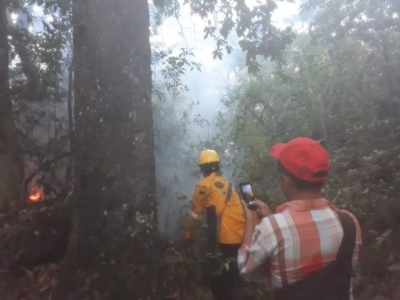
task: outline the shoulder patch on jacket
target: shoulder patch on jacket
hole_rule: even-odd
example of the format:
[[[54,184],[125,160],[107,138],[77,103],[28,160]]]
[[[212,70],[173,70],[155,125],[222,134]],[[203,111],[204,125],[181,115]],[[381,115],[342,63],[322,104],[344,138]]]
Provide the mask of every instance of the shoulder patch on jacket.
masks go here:
[[[214,181],[214,186],[219,189],[223,189],[224,188],[224,184],[222,182],[218,181],[216,181],[215,183]]]

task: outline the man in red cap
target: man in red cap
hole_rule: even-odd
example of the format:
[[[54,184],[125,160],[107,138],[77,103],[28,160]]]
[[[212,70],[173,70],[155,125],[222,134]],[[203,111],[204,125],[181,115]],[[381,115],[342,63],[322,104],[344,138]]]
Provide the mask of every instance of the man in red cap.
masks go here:
[[[318,142],[308,138],[299,137],[285,144],[281,143],[274,145],[270,151],[270,156],[277,159],[280,176],[280,185],[287,202],[277,207],[276,214],[272,214],[267,205],[257,200],[252,202],[258,209],[249,211],[246,204],[242,201],[246,222],[243,243],[238,253],[238,262],[240,273],[244,278],[258,280],[268,277],[276,300],[301,300],[305,299],[332,300],[345,300],[353,298],[351,280],[352,268],[357,260],[362,241],[360,226],[357,220],[351,213],[338,209],[322,196],[321,190],[329,172],[329,156],[327,152]]]

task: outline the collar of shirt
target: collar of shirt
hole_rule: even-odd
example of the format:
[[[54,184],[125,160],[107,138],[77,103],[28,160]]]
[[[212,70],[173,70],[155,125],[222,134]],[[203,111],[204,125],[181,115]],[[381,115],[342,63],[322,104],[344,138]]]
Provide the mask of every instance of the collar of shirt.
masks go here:
[[[204,178],[208,178],[211,179],[217,177],[222,177],[222,172],[220,171],[216,172],[214,172],[210,173],[207,177]]]
[[[309,200],[293,200],[280,205],[276,208],[276,213],[280,213],[286,210],[304,211],[308,211],[318,209],[322,209],[328,207],[332,208],[333,209],[337,209],[337,207],[324,198],[319,198],[321,199]]]

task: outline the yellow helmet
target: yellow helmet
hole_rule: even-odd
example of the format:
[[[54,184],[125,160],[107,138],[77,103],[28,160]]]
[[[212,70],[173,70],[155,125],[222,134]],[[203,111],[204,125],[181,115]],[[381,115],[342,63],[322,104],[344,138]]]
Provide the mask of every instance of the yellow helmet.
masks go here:
[[[199,157],[198,161],[198,165],[201,165],[214,162],[220,162],[220,159],[218,154],[213,150],[211,150],[207,149],[207,150],[202,151]]]

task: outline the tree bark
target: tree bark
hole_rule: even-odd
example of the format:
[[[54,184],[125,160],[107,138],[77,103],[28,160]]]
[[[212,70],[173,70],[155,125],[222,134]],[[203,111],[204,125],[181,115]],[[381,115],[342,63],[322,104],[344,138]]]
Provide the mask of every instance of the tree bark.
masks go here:
[[[21,189],[23,177],[22,158],[20,148],[18,142],[16,127],[14,121],[12,111],[12,104],[10,96],[9,73],[9,49],[7,31],[7,22],[6,1],[0,1],[0,171],[0,211],[6,211],[10,209],[18,208],[21,204]]]
[[[89,296],[98,299],[156,299],[157,289],[158,243],[157,239],[156,192],[153,127],[151,104],[151,59],[148,2],[144,0],[115,0],[111,1],[75,0],[73,11],[74,39],[75,137],[76,183],[74,193],[76,199],[69,250],[65,260],[54,299],[84,299]]]
[[[68,132],[69,136],[70,152],[74,154],[74,143],[75,145],[74,136],[74,131],[73,108],[73,103],[72,105],[73,99],[73,59],[68,69],[68,93],[67,98],[68,120]],[[69,158],[66,170],[65,181],[69,184],[71,180],[72,176],[73,162],[73,157]]]

